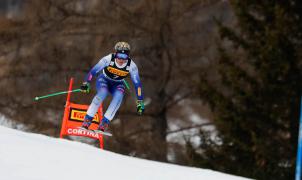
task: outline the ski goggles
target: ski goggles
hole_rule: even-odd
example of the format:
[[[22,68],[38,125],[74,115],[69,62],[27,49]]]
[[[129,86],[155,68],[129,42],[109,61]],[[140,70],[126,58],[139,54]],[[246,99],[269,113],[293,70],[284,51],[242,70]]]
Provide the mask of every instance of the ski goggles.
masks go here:
[[[127,60],[129,56],[127,54],[121,53],[116,53],[116,58],[121,59]]]

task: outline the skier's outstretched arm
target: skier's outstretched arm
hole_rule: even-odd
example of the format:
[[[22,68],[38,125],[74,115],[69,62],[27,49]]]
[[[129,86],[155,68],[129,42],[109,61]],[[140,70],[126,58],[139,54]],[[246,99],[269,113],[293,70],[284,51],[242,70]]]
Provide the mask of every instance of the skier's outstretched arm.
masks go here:
[[[137,98],[137,112],[141,115],[143,114],[144,110],[144,101],[143,103],[144,96],[142,88],[142,86],[139,75],[138,69],[135,63],[132,60],[130,67],[130,73],[131,79],[135,87],[135,90]]]
[[[132,61],[130,68],[130,73],[131,79],[135,87],[136,97],[137,95],[137,100],[142,100],[144,99],[143,95],[142,86],[139,75],[138,69],[135,63],[133,62]]]

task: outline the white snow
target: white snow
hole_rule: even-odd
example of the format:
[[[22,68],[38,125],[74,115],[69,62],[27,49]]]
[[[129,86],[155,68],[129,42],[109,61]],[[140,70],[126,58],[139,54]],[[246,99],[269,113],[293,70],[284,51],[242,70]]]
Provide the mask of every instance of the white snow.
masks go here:
[[[12,120],[8,118],[4,115],[0,113],[0,127],[1,125],[3,126],[17,129],[22,130],[28,130],[28,127],[25,125],[21,123],[17,123]]]
[[[242,180],[247,179],[240,177],[216,172],[211,170],[187,167],[152,161],[140,159],[122,155],[99,149],[90,145],[78,142],[55,138],[50,137],[43,135],[28,133],[5,127],[0,126],[0,170],[1,174],[0,178],[4,180],[70,180],[100,179],[113,180]]]

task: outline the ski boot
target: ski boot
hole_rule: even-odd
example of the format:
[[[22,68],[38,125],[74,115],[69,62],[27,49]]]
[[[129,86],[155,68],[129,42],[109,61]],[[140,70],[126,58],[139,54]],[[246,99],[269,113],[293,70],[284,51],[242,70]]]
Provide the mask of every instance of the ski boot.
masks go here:
[[[86,114],[84,118],[84,122],[82,124],[81,128],[84,129],[88,130],[90,125],[91,125],[93,119],[94,118]]]
[[[98,128],[98,130],[104,132],[108,129],[110,122],[106,117],[104,117],[101,122]]]

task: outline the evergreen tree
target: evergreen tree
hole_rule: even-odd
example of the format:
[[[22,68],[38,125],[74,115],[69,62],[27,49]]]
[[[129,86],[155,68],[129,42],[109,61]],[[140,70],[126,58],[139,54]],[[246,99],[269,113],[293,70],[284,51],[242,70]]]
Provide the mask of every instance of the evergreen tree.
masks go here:
[[[232,0],[231,4],[237,19],[237,26],[231,28],[218,23],[222,39],[219,51],[219,61],[217,68],[219,75],[219,80],[214,83],[207,79],[203,73],[200,88],[201,98],[210,105],[214,115],[214,122],[218,132],[219,142],[213,140],[207,136],[202,136],[201,154],[189,147],[192,157],[196,159],[193,164],[226,172],[259,179],[290,179],[294,177],[297,141],[298,133],[302,70],[301,65],[302,21],[302,2],[297,0],[281,1],[262,1]]]

